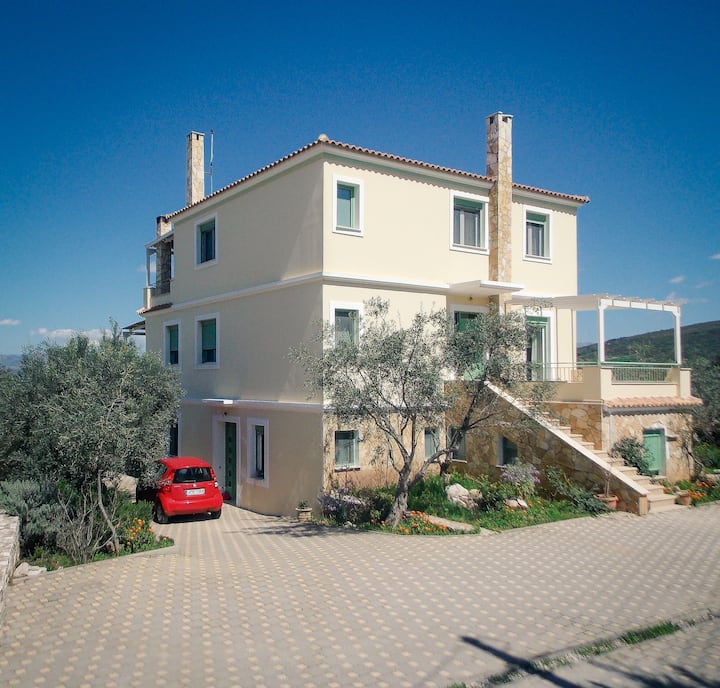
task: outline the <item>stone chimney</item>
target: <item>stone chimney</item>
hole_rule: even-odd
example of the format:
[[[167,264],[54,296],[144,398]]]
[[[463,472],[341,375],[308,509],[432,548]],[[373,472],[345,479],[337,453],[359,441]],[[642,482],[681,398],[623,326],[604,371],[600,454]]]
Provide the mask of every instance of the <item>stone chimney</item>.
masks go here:
[[[486,164],[486,175],[494,180],[489,195],[488,227],[490,263],[489,280],[511,283],[512,274],[511,228],[512,202],[512,116],[499,112],[486,117],[486,137],[487,141]]]
[[[189,206],[201,200],[205,197],[204,143],[204,134],[192,131],[187,136],[186,175],[186,205]]]

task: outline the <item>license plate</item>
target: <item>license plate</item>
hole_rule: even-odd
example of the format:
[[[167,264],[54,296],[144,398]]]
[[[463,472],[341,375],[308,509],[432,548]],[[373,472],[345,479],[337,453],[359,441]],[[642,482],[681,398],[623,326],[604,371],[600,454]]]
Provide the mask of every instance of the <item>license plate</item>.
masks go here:
[[[186,489],[185,491],[185,495],[188,496],[192,496],[201,495],[205,494],[205,488],[192,488],[190,489]]]

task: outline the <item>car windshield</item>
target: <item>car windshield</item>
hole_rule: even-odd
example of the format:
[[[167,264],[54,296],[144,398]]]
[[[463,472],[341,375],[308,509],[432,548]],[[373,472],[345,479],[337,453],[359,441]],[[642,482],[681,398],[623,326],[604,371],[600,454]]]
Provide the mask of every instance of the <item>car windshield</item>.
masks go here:
[[[210,469],[206,467],[197,466],[193,467],[180,468],[175,471],[173,478],[173,483],[184,483],[207,482],[212,480]]]

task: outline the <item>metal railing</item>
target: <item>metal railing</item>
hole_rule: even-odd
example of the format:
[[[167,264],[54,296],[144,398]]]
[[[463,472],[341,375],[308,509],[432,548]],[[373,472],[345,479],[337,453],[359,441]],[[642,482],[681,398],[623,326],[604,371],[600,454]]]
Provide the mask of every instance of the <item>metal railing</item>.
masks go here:
[[[678,368],[678,364],[668,363],[607,362],[601,363],[579,363],[527,364],[527,380],[532,381],[538,381],[568,383],[582,383],[585,379],[584,371],[589,368],[597,368],[610,369],[612,373],[612,382],[622,384],[666,384],[671,382],[672,371]]]

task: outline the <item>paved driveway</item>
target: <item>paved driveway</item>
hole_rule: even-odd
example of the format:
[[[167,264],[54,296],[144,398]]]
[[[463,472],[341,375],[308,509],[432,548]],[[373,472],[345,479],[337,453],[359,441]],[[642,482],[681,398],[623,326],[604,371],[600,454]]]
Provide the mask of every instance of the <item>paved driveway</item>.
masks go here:
[[[176,539],[174,548],[54,572],[13,585],[8,592],[5,624],[0,637],[0,686],[357,686],[431,686],[445,688],[455,682],[473,682],[507,669],[512,662],[570,648],[664,620],[720,612],[720,504],[641,517],[621,513],[558,523],[489,536],[415,537],[315,528],[226,506],[221,519],[178,522],[155,529]],[[707,658],[710,667],[720,665],[718,651]]]

